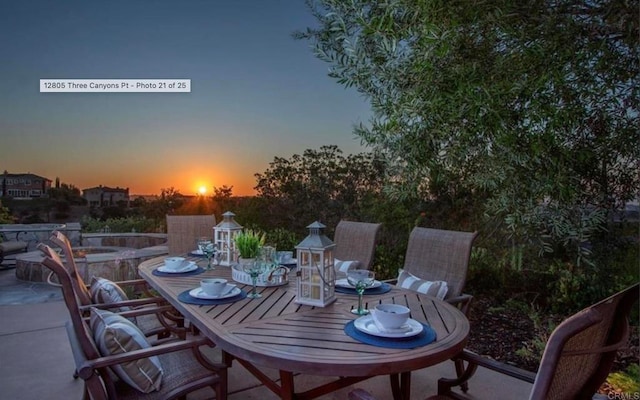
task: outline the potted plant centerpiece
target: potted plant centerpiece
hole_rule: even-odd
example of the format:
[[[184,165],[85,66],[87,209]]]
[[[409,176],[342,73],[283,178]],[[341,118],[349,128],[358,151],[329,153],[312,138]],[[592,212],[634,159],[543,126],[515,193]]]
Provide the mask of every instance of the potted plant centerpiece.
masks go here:
[[[235,240],[236,248],[239,254],[239,258],[238,261],[240,265],[244,265],[248,263],[252,263],[259,254],[260,250],[264,244],[265,240],[265,234],[251,229],[247,229],[235,236]]]

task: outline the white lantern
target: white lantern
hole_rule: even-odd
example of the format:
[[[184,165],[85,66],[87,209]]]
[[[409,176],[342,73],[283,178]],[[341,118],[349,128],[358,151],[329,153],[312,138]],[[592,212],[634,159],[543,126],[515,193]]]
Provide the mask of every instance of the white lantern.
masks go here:
[[[237,223],[234,219],[235,213],[228,211],[222,214],[224,220],[214,227],[214,239],[217,250],[220,254],[219,263],[224,266],[230,266],[236,262],[236,253],[235,236],[242,231],[242,226]]]
[[[335,245],[332,241],[322,234],[321,231],[326,226],[316,221],[307,227],[311,233],[300,243],[296,246],[297,254],[297,290],[296,303],[323,307],[331,303],[336,300],[335,291],[335,274],[333,252]]]

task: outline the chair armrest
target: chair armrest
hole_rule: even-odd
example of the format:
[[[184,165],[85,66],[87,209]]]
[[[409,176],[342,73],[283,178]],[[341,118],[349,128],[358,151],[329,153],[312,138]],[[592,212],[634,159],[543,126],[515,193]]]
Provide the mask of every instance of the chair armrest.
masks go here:
[[[127,311],[118,312],[118,314],[126,318],[130,318],[145,315],[156,314],[160,314],[164,312],[171,311],[174,309],[171,305],[162,305],[164,306],[150,307],[142,307],[134,309]],[[89,310],[92,306],[83,306],[82,310]],[[95,307],[98,308],[105,309],[109,307]],[[84,320],[87,320],[91,317],[84,317]],[[105,305],[110,307],[110,304]]]
[[[141,285],[148,286],[148,283],[143,279],[136,279],[132,280],[116,281],[113,282],[117,284],[120,286],[130,286]]]
[[[535,380],[536,374],[525,370],[484,357],[465,349],[452,359],[455,361],[466,361],[466,366],[463,371],[459,374],[457,378],[440,378],[438,381],[438,395],[447,396],[454,398],[463,398],[451,391],[452,387],[465,385],[474,374],[479,366],[504,374],[532,384]]]
[[[466,294],[461,294],[461,295],[445,299],[446,302],[457,307],[461,311],[467,316],[469,312],[471,303],[472,299],[473,301],[473,296]]]
[[[466,349],[457,357],[468,362],[515,378],[530,383],[534,383],[537,374],[514,366],[507,364],[479,355]]]
[[[92,304],[84,306],[80,306],[80,309],[82,312],[87,311],[92,307],[100,309],[105,309],[125,307],[136,307],[153,304],[158,305],[163,305],[168,303],[164,298],[158,297],[154,297],[152,298],[147,298],[128,300],[117,302],[112,303]]]

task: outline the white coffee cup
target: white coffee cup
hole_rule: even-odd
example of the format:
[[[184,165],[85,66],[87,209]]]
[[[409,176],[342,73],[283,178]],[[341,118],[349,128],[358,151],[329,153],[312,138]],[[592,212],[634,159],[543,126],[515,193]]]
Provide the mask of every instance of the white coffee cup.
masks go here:
[[[165,267],[170,270],[177,270],[183,267],[184,263],[187,260],[183,257],[166,257],[164,261]]]
[[[227,280],[220,278],[209,278],[201,280],[201,288],[207,295],[212,296],[220,296],[224,291],[227,285]]]
[[[410,313],[410,309],[404,306],[397,304],[380,304],[370,311],[375,322],[386,329],[396,329],[402,327],[408,320]]]

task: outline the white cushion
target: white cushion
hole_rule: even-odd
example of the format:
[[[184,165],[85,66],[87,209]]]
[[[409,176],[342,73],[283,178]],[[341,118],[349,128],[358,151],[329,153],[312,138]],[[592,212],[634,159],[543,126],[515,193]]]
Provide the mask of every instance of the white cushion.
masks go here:
[[[412,290],[435,297],[441,300],[443,300],[447,294],[448,288],[446,281],[432,281],[424,280],[402,269],[399,269],[399,273],[397,281],[397,286],[403,288]]]
[[[361,264],[359,261],[344,261],[334,258],[334,266],[336,273],[337,274],[341,274],[339,273],[346,275],[346,273],[350,270],[359,268]]]
[[[96,344],[102,356],[115,355],[151,347],[144,335],[132,322],[117,314],[109,311],[96,309],[91,307],[90,324]],[[158,356],[153,356],[148,358],[140,359],[116,365],[111,367],[118,377],[134,388],[145,394],[160,389],[163,372]]]

